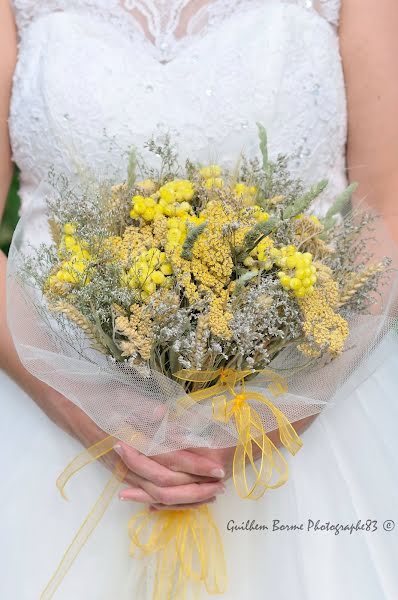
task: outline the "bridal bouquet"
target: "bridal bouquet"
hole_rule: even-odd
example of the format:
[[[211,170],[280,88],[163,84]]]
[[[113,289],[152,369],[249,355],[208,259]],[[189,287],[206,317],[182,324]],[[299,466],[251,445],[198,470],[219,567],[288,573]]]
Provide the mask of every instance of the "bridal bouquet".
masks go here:
[[[59,479],[60,489],[76,470],[112,449],[116,437],[148,455],[190,447],[236,447],[233,466],[234,487],[242,498],[256,499],[288,480],[288,463],[266,433],[278,429],[281,443],[293,455],[303,445],[291,423],[319,412],[389,327],[388,307],[377,302],[377,294],[389,271],[389,259],[374,260],[367,252],[367,233],[377,220],[368,212],[355,213],[345,210],[356,186],[350,186],[320,220],[311,209],[328,184],[324,180],[306,191],[301,181],[290,178],[286,156],[269,161],[265,129],[259,126],[262,161],[241,159],[235,170],[227,171],[216,165],[198,165],[188,160],[183,169],[171,143],[150,141],[147,148],[161,162],[158,170],[149,167],[132,152],[126,182],[89,181],[75,189],[55,173],[49,174],[54,193],[48,198],[48,222],[53,242],[32,250],[23,238],[22,222],[10,255],[9,298],[10,325],[20,357],[26,368],[79,405],[110,437],[80,456]],[[184,592],[187,578],[205,585],[209,593],[221,593],[226,583],[220,538],[207,506],[169,514],[138,513],[129,524],[133,550],[159,553],[159,571],[154,597],[162,600]],[[67,554],[45,597],[49,599],[72,558]],[[91,528],[111,496],[108,489],[88,523]],[[117,486],[126,473],[121,464],[112,481]],[[73,553],[87,534],[86,529],[76,537]],[[190,549],[180,553],[185,539]]]

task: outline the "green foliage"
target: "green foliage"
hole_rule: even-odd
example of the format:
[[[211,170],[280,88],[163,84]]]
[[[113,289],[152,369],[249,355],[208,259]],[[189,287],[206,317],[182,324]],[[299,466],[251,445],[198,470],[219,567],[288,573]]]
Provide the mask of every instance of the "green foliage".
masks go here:
[[[335,224],[334,216],[342,212],[347,205],[358,186],[359,183],[353,182],[344,192],[337,197],[335,201],[326,214],[323,224],[326,232]]]
[[[246,234],[243,245],[244,251],[248,254],[263,238],[271,233],[271,231],[277,227],[279,221],[275,218],[271,217],[267,222],[261,222],[256,225]]]
[[[263,160],[263,169],[266,174],[269,172],[269,167],[268,144],[268,140],[266,130],[264,126],[260,123],[257,123],[258,131],[259,132],[260,148]]]
[[[19,174],[17,169],[15,169],[13,180],[9,192],[3,217],[0,226],[0,249],[6,253],[8,252],[12,236],[16,225],[18,221],[18,214],[20,203],[18,194],[19,182]]]
[[[136,179],[137,163],[137,159],[136,150],[132,149],[129,156],[128,171],[127,170],[128,176],[128,181],[127,179],[128,187],[130,190],[134,186]]]
[[[198,239],[199,235],[203,232],[207,225],[207,221],[189,230],[185,241],[182,248],[181,257],[186,260],[192,260],[192,249],[196,240]]]
[[[285,209],[283,213],[284,219],[290,219],[300,214],[305,212],[311,205],[318,196],[324,191],[328,184],[328,180],[323,180],[311,187],[309,191],[301,197],[298,198],[292,205],[288,205]]]

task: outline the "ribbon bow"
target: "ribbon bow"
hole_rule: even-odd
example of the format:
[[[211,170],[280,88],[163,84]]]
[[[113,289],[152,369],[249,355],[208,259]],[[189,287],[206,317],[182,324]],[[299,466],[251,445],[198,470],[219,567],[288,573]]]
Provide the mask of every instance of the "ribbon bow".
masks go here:
[[[188,509],[177,511],[161,511],[153,513],[143,510],[131,519],[128,526],[131,542],[130,555],[135,556],[138,550],[144,555],[156,553],[157,557],[155,585],[153,593],[153,600],[167,600],[173,598],[187,598],[188,584],[195,590],[197,597],[201,597],[199,584],[203,583],[209,594],[223,594],[226,587],[226,570],[222,540],[216,524],[207,505],[202,505],[195,509]]]
[[[156,554],[156,567],[155,580],[152,598],[158,600],[185,599],[189,584],[193,586],[199,599],[200,584],[204,584],[209,594],[222,594],[226,589],[226,567],[221,536],[207,505],[192,509],[151,512],[146,509],[135,514],[128,523],[128,531],[131,541],[130,555],[134,556],[140,550],[142,555]],[[42,594],[39,600],[51,600],[83,547],[103,516],[129,469],[119,460],[106,486],[79,529]],[[110,452],[118,440],[111,435],[102,440],[76,456],[57,479],[57,486],[63,498],[67,499],[64,489],[69,479],[86,466]],[[139,434],[131,434],[129,430],[124,432],[123,439],[129,434],[131,441]]]
[[[199,371],[188,369],[181,370],[174,374],[176,378],[184,381],[204,384],[216,381],[214,385],[192,392],[188,397],[195,402],[212,398],[212,413],[215,420],[225,423],[234,417],[238,440],[233,460],[233,479],[236,490],[240,497],[250,499],[259,499],[269,489],[275,489],[287,482],[289,470],[287,461],[279,450],[266,434],[261,417],[248,401],[256,401],[267,407],[276,420],[281,444],[294,456],[302,446],[302,441],[287,418],[265,394],[250,390],[246,391],[245,381],[248,376],[256,375],[256,383],[264,387],[275,397],[287,392],[287,384],[281,376],[267,369],[261,371],[245,370],[240,371],[228,368],[214,371]],[[258,450],[260,461],[257,466],[253,451],[256,446]],[[183,406],[185,399],[183,398],[180,405]],[[238,383],[241,389],[237,391]],[[273,480],[276,472],[277,478]]]

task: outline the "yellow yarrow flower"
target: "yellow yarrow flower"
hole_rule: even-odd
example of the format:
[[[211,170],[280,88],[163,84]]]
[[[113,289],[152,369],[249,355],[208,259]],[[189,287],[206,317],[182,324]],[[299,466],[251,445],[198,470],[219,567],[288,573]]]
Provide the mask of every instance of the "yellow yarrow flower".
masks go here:
[[[230,323],[233,317],[232,313],[226,309],[226,305],[228,298],[228,291],[224,290],[220,296],[216,296],[211,300],[208,318],[209,327],[212,334],[217,337],[227,340],[232,339],[232,331],[230,328]]]
[[[227,213],[227,208],[220,202],[214,202],[211,207],[207,207],[200,215],[207,220],[207,226],[195,242],[192,249],[192,271],[196,279],[204,289],[211,290],[219,294],[226,284],[228,284],[231,278],[233,267],[233,263],[231,255],[231,247],[229,241],[223,233],[224,226],[230,224],[232,216]]]
[[[300,345],[299,349],[306,354],[310,356],[317,356],[322,350],[326,350],[333,355],[338,355],[343,351],[346,340],[349,334],[349,327],[347,322],[342,316],[335,312],[339,301],[339,291],[338,284],[330,277],[325,277],[320,285],[311,296],[306,296],[299,299],[299,304],[305,319],[303,329],[306,337],[310,338],[311,342]]]
[[[136,183],[136,187],[143,191],[150,193],[153,193],[156,189],[156,185],[154,181],[150,179],[144,179],[146,180],[139,181]]]

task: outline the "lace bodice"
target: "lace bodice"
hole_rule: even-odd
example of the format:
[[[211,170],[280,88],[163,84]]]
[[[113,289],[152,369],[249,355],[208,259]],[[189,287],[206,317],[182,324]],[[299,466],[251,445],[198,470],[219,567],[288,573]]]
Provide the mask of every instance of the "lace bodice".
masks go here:
[[[98,1],[86,0],[51,0],[47,2],[39,3],[34,0],[15,0],[16,14],[18,28],[21,32],[35,19],[50,12],[70,10],[83,12],[94,11],[95,16],[115,22],[128,34],[135,37],[139,34],[152,45],[160,62],[170,61],[189,38],[202,36],[217,23],[250,6],[250,1],[246,0],[107,0]],[[308,9],[315,9],[333,24],[337,25],[341,0],[284,0],[289,3],[300,5]]]
[[[269,132],[271,154],[285,152],[295,156],[290,167],[308,183],[329,176],[330,185],[319,205],[319,212],[325,210],[330,198],[345,185],[346,110],[344,84],[338,45],[337,29],[340,0],[71,0],[14,0],[13,4],[19,36],[19,58],[15,72],[9,125],[14,158],[21,170],[21,194],[24,211],[33,208],[32,227],[40,227],[44,207],[33,193],[51,165],[74,176],[83,165],[103,175],[107,168],[123,178],[127,160],[123,151],[133,144],[139,147],[153,134],[161,136],[168,130],[179,145],[180,153],[202,161],[215,160],[230,167],[242,150],[249,155],[257,154],[256,120],[262,122]]]

